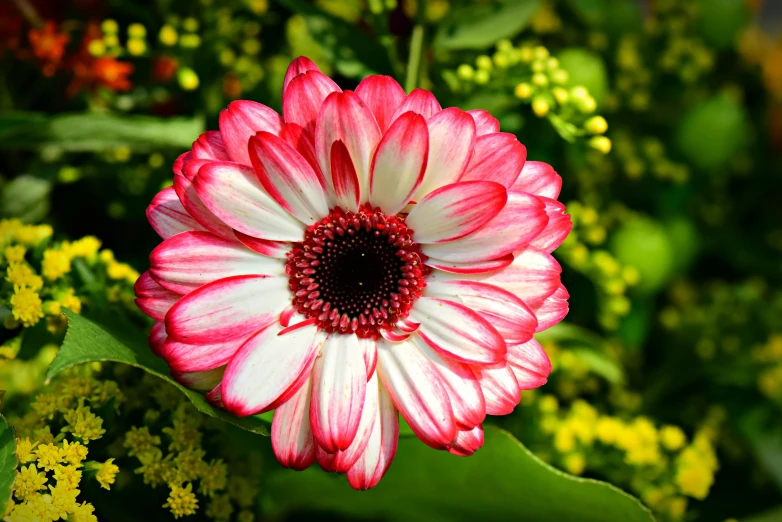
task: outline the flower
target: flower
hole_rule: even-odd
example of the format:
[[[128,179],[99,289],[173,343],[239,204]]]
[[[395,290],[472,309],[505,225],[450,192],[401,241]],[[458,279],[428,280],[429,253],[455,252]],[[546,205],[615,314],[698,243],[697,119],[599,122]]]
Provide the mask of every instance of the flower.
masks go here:
[[[174,185],[157,194],[146,211],[150,224],[164,240],[150,255],[150,269],[136,281],[137,306],[156,321],[149,338],[152,350],[167,361],[174,377],[187,386],[206,392],[210,401],[241,417],[275,409],[271,444],[281,464],[299,470],[317,462],[326,470],[346,473],[353,488],[372,488],[388,469],[396,450],[399,411],[422,442],[466,457],[482,446],[484,416],[509,414],[519,402],[521,390],[544,385],[551,368],[548,357],[533,335],[554,325],[566,315],[568,294],[560,280],[560,267],[550,254],[568,235],[572,223],[557,199],[562,181],[548,164],[526,160],[526,149],[487,112],[442,108],[432,94],[419,88],[407,95],[391,77],[369,76],[353,91],[343,91],[306,57],[291,63],[283,83],[283,116],[254,101],[234,101],[220,114],[220,131],[206,131],[174,164]]]
[[[65,48],[70,39],[67,33],[59,32],[55,21],[49,20],[39,29],[34,28],[29,30],[28,37],[34,55],[41,62],[42,72],[47,76],[52,76],[61,62],[65,52]]]

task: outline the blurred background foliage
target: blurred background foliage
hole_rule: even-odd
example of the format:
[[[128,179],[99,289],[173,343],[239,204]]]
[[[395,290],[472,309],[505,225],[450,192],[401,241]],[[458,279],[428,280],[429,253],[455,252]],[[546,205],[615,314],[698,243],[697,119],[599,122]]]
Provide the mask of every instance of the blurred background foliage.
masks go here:
[[[172,516],[200,520],[406,519],[650,520],[641,506],[607,486],[554,473],[529,453],[572,475],[603,480],[639,498],[660,521],[782,521],[782,208],[775,204],[782,193],[782,4],[773,0],[175,0],[14,0],[0,3],[0,203],[0,390],[6,390],[2,408],[17,437],[0,421],[0,498],[7,520],[169,520]],[[271,456],[263,418],[228,425],[196,394],[182,395],[148,356],[144,340],[148,325],[134,307],[132,286],[158,239],[145,220],[144,207],[170,179],[170,164],[205,129],[216,128],[218,111],[234,98],[253,99],[279,109],[282,78],[291,58],[306,54],[347,89],[369,74],[392,74],[407,88],[431,89],[444,106],[488,109],[527,146],[529,159],[550,162],[563,177],[563,197],[576,226],[557,254],[571,298],[567,321],[540,336],[555,366],[548,385],[524,395],[514,414],[490,421],[485,447],[468,460],[430,451],[403,435],[397,460],[377,490],[360,494],[316,469],[298,474],[280,468]],[[64,307],[99,324],[72,322],[66,344]]]

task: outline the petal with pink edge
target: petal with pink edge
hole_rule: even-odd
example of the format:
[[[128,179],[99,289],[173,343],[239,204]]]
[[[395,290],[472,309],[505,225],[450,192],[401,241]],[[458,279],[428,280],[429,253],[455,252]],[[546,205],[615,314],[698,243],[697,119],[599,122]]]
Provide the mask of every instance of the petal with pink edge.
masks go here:
[[[422,245],[422,252],[428,256],[440,260],[460,262],[477,262],[497,259],[526,246],[544,229],[548,221],[544,203],[537,197],[524,193],[508,192],[508,201],[502,209],[491,221],[475,232],[455,241],[443,243]]]
[[[295,330],[280,336],[280,329],[272,325],[250,337],[241,347],[228,364],[222,384],[222,399],[226,409],[239,416],[253,415],[266,410],[297,381],[301,387],[307,379],[299,380],[299,376],[310,370],[321,345],[316,341],[317,328],[313,325]]]
[[[531,243],[531,245],[550,253],[560,246],[567,237],[572,228],[572,224],[571,217],[565,213],[566,209],[563,204],[555,200],[544,197],[538,197],[544,202],[549,220],[546,227]]]
[[[363,79],[356,88],[355,92],[369,108],[373,114],[382,133],[392,124],[394,112],[405,99],[406,95],[404,91],[397,81],[390,76],[380,75],[372,75]]]
[[[217,367],[226,365],[247,339],[241,338],[219,343],[206,345],[199,345],[182,343],[172,339],[167,340],[161,352],[161,356],[165,359],[173,371],[188,372],[206,371]]]
[[[455,420],[458,425],[459,429],[469,429],[483,422],[486,414],[484,398],[479,384],[470,366],[442,356],[433,350],[418,336],[412,335],[409,340],[425,355],[437,370],[448,393]]]
[[[234,234],[237,239],[248,248],[262,255],[282,259],[287,259],[287,253],[290,249],[290,242],[275,241],[267,240],[253,237],[234,230]]]
[[[416,88],[411,92],[397,108],[391,119],[392,121],[396,119],[406,112],[412,112],[422,115],[426,120],[442,110],[441,106],[434,95],[430,92],[420,88]]]
[[[148,341],[152,352],[157,356],[161,356],[161,355],[167,336],[165,329],[165,323],[161,321],[156,321],[152,327],[148,336]]]
[[[283,126],[279,136],[301,154],[313,168],[325,187],[325,180],[319,166],[316,153],[313,133],[314,129],[305,130],[303,127],[294,123],[286,122]]]
[[[416,192],[414,199],[419,200],[431,192],[443,186],[457,182],[463,174],[473,153],[476,139],[475,125],[471,116],[457,108],[453,107],[440,111],[427,120],[427,124],[429,132],[429,152],[426,171],[423,182]]]
[[[168,187],[158,193],[154,198],[146,210],[146,215],[150,224],[160,237],[164,239],[185,231],[200,230],[204,230],[202,226],[189,214],[180,201],[174,187]]]
[[[417,333],[430,347],[445,356],[458,361],[473,364],[493,364],[505,361],[506,349],[505,341],[493,326],[476,312],[457,302],[439,298],[421,297],[414,304],[411,310],[410,319],[420,323]]]
[[[295,241],[303,238],[304,225],[270,197],[261,184],[254,170],[250,167],[235,163],[215,162],[202,167],[194,181],[194,187],[204,205],[223,222],[235,230],[253,237],[277,241]]]
[[[325,99],[333,92],[341,92],[341,90],[332,79],[316,70],[311,70],[295,76],[289,83],[283,95],[282,102],[284,121],[295,123],[306,129],[312,130],[316,123],[320,111]]]
[[[453,454],[459,456],[471,456],[484,444],[484,434],[482,426],[479,425],[470,430],[459,431],[457,435],[448,448],[448,451]]]
[[[320,70],[314,62],[309,58],[305,56],[300,56],[291,61],[286,71],[283,82],[282,91],[284,97],[288,86],[294,78],[309,71],[316,71],[320,72]]]
[[[381,132],[370,110],[356,94],[350,91],[330,95],[323,104],[315,130],[315,145],[319,165],[328,183],[332,181],[330,155],[333,143],[338,140],[343,141],[353,162],[361,189],[361,203],[368,199],[370,166],[374,152],[381,138]]]
[[[549,164],[543,162],[533,161],[526,161],[518,177],[512,186],[512,190],[530,193],[534,195],[550,198],[555,200],[558,198],[562,184],[562,179]]]
[[[534,389],[541,386],[546,383],[552,368],[550,360],[544,349],[537,340],[533,338],[526,343],[514,346],[509,346],[507,358],[509,364],[522,390]]]
[[[500,122],[487,111],[483,110],[468,110],[467,112],[474,120],[476,128],[476,135],[479,137],[488,134],[498,133],[500,130]]]
[[[380,142],[374,155],[371,167],[369,183],[370,191],[370,203],[374,206],[379,207],[388,215],[396,214],[406,205],[422,181],[425,172],[428,153],[429,139],[426,122],[420,115],[413,113],[406,113],[394,121]]]
[[[542,305],[534,311],[538,319],[538,327],[536,333],[548,329],[562,321],[567,314],[569,310],[568,302],[569,294],[563,285],[560,284],[559,288],[550,296],[546,298]]]
[[[507,345],[524,343],[530,340],[537,327],[537,320],[535,314],[519,297],[504,289],[494,285],[476,281],[455,279],[460,276],[438,277],[434,275],[429,279],[424,295],[439,297],[459,302],[482,316],[497,330],[504,339]]]
[[[359,338],[359,343],[362,349],[366,368],[367,378],[369,380],[375,372],[377,361],[377,349],[376,340],[364,338]]]
[[[232,101],[219,115],[219,129],[229,157],[232,161],[246,165],[251,164],[248,152],[248,140],[259,131],[265,131],[277,135],[282,128],[283,120],[276,111],[262,104],[246,100]]]
[[[406,219],[406,224],[414,230],[417,243],[436,243],[447,242],[459,239],[479,229],[494,218],[506,204],[508,196],[505,187],[495,182],[474,181],[446,185],[430,193],[415,205]]]
[[[511,253],[499,258],[481,262],[469,263],[464,263],[438,260],[436,259],[428,259],[425,264],[444,272],[449,273],[469,275],[473,275],[497,271],[502,269],[512,264],[514,257]]]
[[[457,427],[447,389],[438,371],[419,349],[410,342],[390,343],[384,340],[378,340],[379,359],[377,371],[384,387],[415,434],[426,444],[436,449],[444,449],[457,433]]]
[[[287,277],[236,276],[216,281],[203,286],[184,297],[171,308],[166,317],[166,328],[168,335],[182,342],[196,344],[212,344],[245,337],[276,321],[281,313],[290,301]]]
[[[299,471],[307,468],[315,462],[316,454],[316,447],[310,426],[309,417],[311,389],[311,377],[306,380],[293,396],[275,410],[272,423],[271,436],[272,448],[275,456],[282,466]]]
[[[192,150],[192,159],[198,159],[220,161],[231,161],[219,131],[206,131],[200,135],[198,139],[193,143]]]
[[[352,160],[346,147],[342,140],[338,140],[333,143],[331,151],[331,168],[332,184],[334,191],[337,205],[348,211],[356,211],[358,207],[360,198],[360,190],[359,181]]]
[[[521,394],[521,390],[514,374],[509,364],[505,364],[489,367],[473,367],[474,372],[480,383],[484,396],[486,404],[486,413],[490,415],[505,415],[511,413],[515,407],[520,402]]]
[[[269,133],[261,132],[250,140],[250,158],[257,175],[267,193],[286,210],[302,222],[311,225],[325,216],[329,209],[326,199],[326,195],[319,176],[312,167],[298,152],[282,139]]]
[[[508,133],[496,133],[485,135],[477,138],[473,155],[460,181],[479,180],[496,181],[508,188],[512,186],[518,177],[524,165],[526,157],[526,148],[518,140],[515,135]]]
[[[210,282],[232,276],[254,274],[272,276],[282,276],[285,272],[284,264],[281,260],[259,255],[237,242],[227,241],[208,232],[183,232],[164,241],[154,249],[150,255],[150,274],[160,285],[174,292],[185,294]]]
[[[136,297],[135,302],[141,311],[156,321],[163,321],[168,310],[177,302],[181,295],[171,291],[159,285],[150,275],[149,271],[142,274],[136,282],[134,286],[134,290]]]
[[[208,209],[200,199],[191,181],[184,175],[176,175],[173,180],[173,186],[183,206],[186,210],[203,228],[216,235],[229,240],[233,240],[234,238],[231,228],[223,222]]]
[[[373,487],[377,484],[388,469],[394,457],[397,448],[399,427],[398,412],[385,388],[379,384],[378,389],[378,407],[373,428],[364,450],[356,462],[347,473],[347,478],[352,487],[359,490],[365,490]]]
[[[316,443],[324,450],[330,453],[347,449],[356,437],[361,419],[367,384],[366,369],[362,347],[354,335],[330,334],[326,340],[313,369],[313,384],[310,420]]]

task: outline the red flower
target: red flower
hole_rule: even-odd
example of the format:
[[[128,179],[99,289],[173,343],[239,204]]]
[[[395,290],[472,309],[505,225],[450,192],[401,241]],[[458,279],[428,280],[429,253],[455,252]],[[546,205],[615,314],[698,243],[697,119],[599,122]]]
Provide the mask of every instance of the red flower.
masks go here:
[[[169,56],[161,56],[161,57],[154,59],[152,63],[152,76],[155,81],[161,83],[165,83],[171,80],[176,73],[179,63],[176,58]]]
[[[91,23],[87,28],[82,39],[80,52],[74,56],[71,62],[71,67],[74,77],[66,92],[68,96],[74,96],[84,88],[93,90],[99,87],[104,87],[112,91],[121,92],[129,90],[132,86],[129,76],[135,68],[131,63],[120,61],[113,57],[95,57],[90,54],[89,49],[90,42],[101,37],[100,30],[96,23]]]
[[[34,55],[41,63],[42,72],[47,76],[52,76],[59,65],[65,52],[65,48],[70,39],[69,34],[58,32],[56,21],[50,20],[45,23],[42,29],[31,29],[28,34],[28,38]]]

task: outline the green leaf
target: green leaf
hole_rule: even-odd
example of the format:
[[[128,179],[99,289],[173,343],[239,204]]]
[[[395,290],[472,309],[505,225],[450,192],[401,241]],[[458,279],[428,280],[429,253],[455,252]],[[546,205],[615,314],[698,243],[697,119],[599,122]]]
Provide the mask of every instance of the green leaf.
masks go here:
[[[594,522],[616,521],[629,522],[649,522],[654,520],[650,512],[636,499],[609,484],[589,479],[576,478],[555,469],[539,460],[507,432],[487,425],[485,429],[485,445],[473,457],[464,458],[433,450],[414,438],[401,438],[395,460],[387,474],[376,488],[365,492],[352,491],[344,477],[329,475],[313,468],[303,472],[281,471],[269,475],[266,487],[269,505],[288,511],[302,509],[335,512],[345,517],[372,517],[383,520],[413,522],[417,521],[440,522],[491,520]]]
[[[463,8],[454,10],[453,14],[449,17],[450,23],[443,24],[434,41],[434,46],[444,49],[485,49],[501,39],[513,37],[525,27],[540,5],[541,0],[511,0],[495,6],[487,5],[469,5]]]
[[[184,393],[198,410],[212,417],[218,418],[245,430],[268,436],[268,423],[257,417],[236,417],[208,403],[202,394],[187,388],[170,378],[166,364],[160,359],[156,358],[145,344],[130,342],[122,342],[92,321],[66,310],[65,312],[68,318],[68,328],[63,344],[47,372],[47,380],[66,369],[82,363],[106,361],[127,364],[141,369],[164,380]]]
[[[11,488],[15,479],[15,470],[17,466],[16,443],[13,428],[10,427],[4,417],[0,414],[0,505],[5,506],[11,495]]]
[[[178,118],[160,118],[145,116],[125,116],[108,113],[87,113],[48,115],[39,113],[12,112],[0,115],[0,147],[6,149],[37,149],[48,146],[54,146],[66,151],[98,151],[121,146],[140,151],[167,148],[188,148],[204,129],[204,121],[201,117]]]
[[[0,200],[0,214],[4,217],[15,217],[27,223],[33,223],[42,219],[48,214],[50,206],[49,197],[52,187],[51,182],[43,179],[28,175],[21,175],[8,182],[3,188]]]

